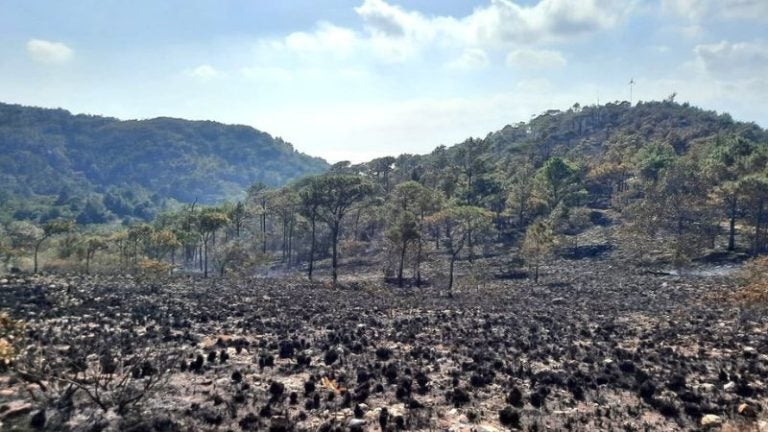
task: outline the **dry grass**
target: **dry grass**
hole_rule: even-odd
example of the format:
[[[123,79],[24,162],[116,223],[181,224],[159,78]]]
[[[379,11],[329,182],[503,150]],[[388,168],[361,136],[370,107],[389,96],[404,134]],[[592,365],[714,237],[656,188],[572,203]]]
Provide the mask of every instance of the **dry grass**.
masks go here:
[[[720,430],[720,432],[764,432],[768,429],[760,422],[755,421],[743,422],[728,422],[724,424]]]
[[[759,306],[768,306],[768,257],[761,257],[752,260],[745,265],[742,271],[743,286],[734,293],[733,299],[739,304],[752,307]]]
[[[0,313],[0,369],[10,366],[14,361],[18,354],[18,346],[24,334],[25,324],[21,321],[12,319],[6,312]]]

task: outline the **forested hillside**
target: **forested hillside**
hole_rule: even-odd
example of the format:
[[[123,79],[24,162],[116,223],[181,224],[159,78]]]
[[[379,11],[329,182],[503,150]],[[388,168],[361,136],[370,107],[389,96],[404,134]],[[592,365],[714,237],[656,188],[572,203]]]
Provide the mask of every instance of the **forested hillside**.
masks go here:
[[[62,206],[47,209],[40,226],[7,224],[6,258],[28,256],[30,246],[49,237],[61,237],[70,247],[112,249],[123,271],[146,258],[208,273],[209,266],[221,274],[232,268],[244,271],[278,261],[289,268],[304,268],[311,278],[315,261],[329,259],[334,282],[344,260],[357,260],[399,282],[422,283],[422,262],[445,260],[452,287],[454,266],[500,247],[525,264],[536,278],[540,266],[552,257],[579,257],[588,252],[581,238],[594,227],[615,226],[615,236],[591,247],[618,248],[669,265],[681,266],[706,256],[747,257],[768,251],[768,173],[768,133],[755,124],[738,122],[728,116],[669,101],[634,104],[625,102],[546,112],[530,120],[451,147],[440,146],[430,154],[379,158],[363,164],[337,163],[321,175],[306,177],[281,187],[271,186],[291,178],[284,171],[270,170],[275,161],[300,158],[306,171],[285,165],[293,176],[325,166],[319,161],[298,155],[286,144],[248,128],[164,119],[141,122],[118,122],[110,119],[73,117],[58,111],[20,110],[65,118],[24,141],[10,133],[2,136],[6,142],[17,142],[13,156],[4,155],[5,181],[16,194],[49,194],[61,205],[77,200],[82,189],[94,192],[86,206],[103,197],[103,206],[119,215],[132,208],[121,201],[124,196],[171,197],[192,203],[157,215],[149,224],[129,224],[125,231],[78,238],[72,225],[59,229],[69,216],[50,217]],[[202,205],[232,194],[244,183],[254,183],[242,200],[226,204]],[[113,143],[105,151],[117,156],[107,160],[99,151],[83,151],[102,142]],[[79,137],[75,145],[45,139],[67,135]],[[154,151],[136,152],[122,142],[138,142]],[[80,128],[82,123],[95,125],[89,133],[61,132]],[[236,143],[249,140],[262,144],[238,150]],[[61,171],[72,175],[56,177]]]
[[[188,121],[170,118],[122,121],[113,118],[72,114],[62,109],[46,109],[0,104],[0,211],[5,219],[29,219],[43,222],[57,218],[77,218],[82,223],[102,223],[114,217],[149,220],[168,200],[212,204],[242,196],[245,189],[256,181],[276,187],[306,175],[320,173],[328,167],[324,160],[299,153],[289,143],[247,126],[233,126],[207,121]]]

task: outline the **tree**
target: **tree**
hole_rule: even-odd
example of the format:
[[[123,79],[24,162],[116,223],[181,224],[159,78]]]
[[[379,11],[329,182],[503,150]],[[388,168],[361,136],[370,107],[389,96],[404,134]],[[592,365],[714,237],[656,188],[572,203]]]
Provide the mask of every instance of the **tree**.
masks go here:
[[[211,207],[210,209],[206,209],[201,213],[199,223],[199,231],[202,237],[204,253],[204,265],[203,269],[205,278],[208,278],[208,262],[209,258],[208,253],[211,239],[215,236],[216,231],[227,225],[230,221],[225,213]]]
[[[736,220],[744,214],[742,207],[742,190],[741,183],[737,181],[727,181],[717,186],[714,191],[715,198],[719,201],[723,208],[729,224],[728,243],[727,249],[730,251],[735,251]]]
[[[390,179],[394,164],[396,160],[394,157],[388,156],[386,157],[378,158],[371,161],[369,165],[375,177],[380,184],[385,194],[389,194],[391,187]]]
[[[739,137],[717,137],[708,156],[703,163],[703,173],[706,177],[708,182],[713,185],[713,196],[720,205],[729,222],[728,247],[729,252],[735,250],[736,221],[745,215],[745,208],[747,204],[744,199],[745,189],[741,186],[747,186],[740,181],[753,170],[750,166],[753,158],[761,153],[758,147],[752,142]],[[758,162],[757,166],[760,170],[765,164]]]
[[[43,227],[43,232],[41,237],[36,241],[34,249],[34,268],[33,272],[35,275],[38,271],[38,258],[39,250],[45,240],[56,235],[63,234],[70,232],[74,229],[74,222],[67,220],[56,220],[46,223]]]
[[[566,205],[570,205],[575,204],[578,199],[584,192],[581,182],[579,167],[568,160],[557,157],[554,157],[547,160],[541,168],[536,172],[536,181],[537,191],[541,199],[545,201],[549,210],[554,210],[561,202]]]
[[[768,205],[768,177],[762,174],[755,174],[746,176],[739,181],[739,190],[744,197],[747,213],[750,219],[753,227],[752,246],[752,254],[756,256],[765,250],[764,232],[764,225],[768,216],[766,208]]]
[[[436,213],[429,218],[430,223],[439,227],[440,231],[444,234],[443,243],[449,255],[449,278],[447,290],[451,296],[454,279],[454,275],[455,263],[463,249],[467,244],[472,233],[477,234],[492,231],[492,226],[493,214],[486,210],[478,207],[470,206],[450,206]]]
[[[292,265],[293,244],[294,232],[297,214],[300,203],[300,196],[291,188],[285,187],[273,191],[268,195],[268,200],[271,204],[270,213],[276,216],[280,220],[282,227],[282,260],[287,262],[288,266]]]
[[[397,246],[398,252],[398,269],[397,274],[398,286],[403,287],[403,272],[406,255],[409,245],[416,243],[416,252],[414,258],[413,276],[417,285],[421,283],[420,269],[423,258],[423,251],[424,237],[426,228],[425,221],[428,216],[438,210],[440,203],[439,196],[432,190],[415,181],[406,181],[396,186],[389,198],[387,215],[389,223],[385,235],[391,243]]]
[[[173,251],[181,245],[181,244],[176,235],[172,230],[164,229],[154,230],[149,237],[147,246],[150,256],[157,260],[163,260],[167,254]]]
[[[309,253],[308,274],[308,278],[311,282],[313,272],[315,252],[316,250],[316,225],[319,215],[319,210],[325,198],[323,194],[323,190],[318,176],[309,180],[308,183],[299,190],[300,206],[299,210],[301,214],[309,220],[310,226],[311,243]]]
[[[461,182],[461,187],[460,191],[463,196],[464,203],[468,205],[478,205],[480,194],[476,188],[477,180],[486,174],[490,169],[490,165],[488,159],[488,143],[484,140],[471,138],[455,148],[454,157],[454,164],[459,170]]]
[[[637,173],[642,181],[653,183],[657,182],[665,170],[674,163],[676,156],[674,149],[668,144],[656,142],[652,142],[641,149],[635,157],[636,161]]]
[[[151,225],[145,224],[137,224],[129,228],[127,235],[127,244],[130,248],[128,255],[134,267],[134,270],[140,259],[149,249],[152,235],[154,231]]]
[[[27,221],[13,221],[8,225],[7,234],[10,240],[10,246],[15,249],[24,249],[33,247],[37,241],[44,235],[43,229]]]
[[[262,253],[266,255],[267,243],[267,215],[268,193],[268,187],[260,182],[250,186],[248,193],[249,198],[256,206],[255,214],[259,216],[260,228],[262,244]]]
[[[109,212],[105,206],[103,200],[100,196],[89,197],[83,209],[77,217],[76,221],[79,225],[96,224],[100,224],[105,223],[109,220],[110,216]]]
[[[327,224],[331,234],[332,250],[332,277],[334,288],[337,284],[338,276],[338,249],[339,237],[344,217],[354,204],[361,201],[375,191],[373,184],[359,176],[350,174],[330,174],[316,178],[317,191],[321,201],[318,207],[318,218]]]
[[[530,162],[526,162],[518,166],[515,166],[508,185],[507,204],[510,213],[515,216],[517,227],[521,230],[525,225],[532,212],[533,204],[534,181],[535,171],[533,166]]]
[[[90,275],[90,265],[96,253],[100,250],[107,249],[107,242],[104,238],[97,236],[91,236],[86,238],[83,242],[83,252],[86,262],[85,273]]]
[[[0,267],[0,271],[4,270],[5,265],[6,267],[13,254],[13,250],[9,240],[5,227],[0,224],[0,260],[4,266]]]
[[[522,243],[521,252],[523,257],[534,273],[534,282],[538,284],[540,267],[546,258],[551,254],[554,243],[554,237],[550,226],[542,220],[538,220],[530,225],[527,229]]]
[[[220,277],[224,276],[227,269],[235,265],[239,265],[241,266],[249,260],[249,256],[248,251],[243,242],[239,240],[227,242],[222,242],[214,255],[214,265],[215,265]]]
[[[655,238],[659,232],[671,239],[674,265],[682,266],[706,244],[707,239],[714,239],[713,234],[716,228],[714,213],[707,196],[707,190],[697,165],[688,159],[679,158],[672,161],[644,185],[642,198],[627,209],[626,214],[634,229],[649,238]]]

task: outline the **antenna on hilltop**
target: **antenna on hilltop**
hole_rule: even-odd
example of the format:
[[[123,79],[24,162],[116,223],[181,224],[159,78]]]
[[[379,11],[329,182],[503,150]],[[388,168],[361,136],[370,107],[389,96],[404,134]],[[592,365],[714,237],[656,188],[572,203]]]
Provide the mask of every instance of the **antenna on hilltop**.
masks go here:
[[[631,78],[628,84],[630,89],[630,100],[629,98],[630,105],[632,105],[633,99],[633,88],[635,84],[635,82],[633,78]]]

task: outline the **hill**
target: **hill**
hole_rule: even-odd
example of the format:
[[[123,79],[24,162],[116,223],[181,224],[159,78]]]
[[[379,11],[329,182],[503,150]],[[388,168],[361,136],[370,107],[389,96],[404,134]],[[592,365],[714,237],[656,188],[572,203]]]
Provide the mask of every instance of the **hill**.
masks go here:
[[[762,146],[768,144],[768,132],[754,123],[736,121],[727,113],[720,114],[689,105],[666,101],[641,102],[633,106],[628,102],[619,102],[596,106],[581,106],[577,104],[567,110],[549,110],[534,117],[530,121],[506,125],[502,129],[488,133],[483,139],[471,138],[452,146],[438,146],[431,154],[421,155],[404,154],[396,158],[381,158],[356,166],[357,169],[375,173],[388,160],[392,159],[393,183],[415,178],[440,174],[446,166],[461,164],[461,160],[479,160],[493,161],[492,165],[528,163],[538,166],[551,157],[561,157],[580,162],[584,166],[592,165],[610,157],[628,164],[639,149],[650,143],[669,145],[678,156],[687,155],[691,149],[701,152],[703,147],[737,139]]]
[[[306,175],[323,172],[327,167],[326,161],[297,152],[289,143],[247,126],[226,125],[209,121],[189,121],[171,118],[123,121],[102,116],[74,115],[63,109],[45,109],[0,103],[0,200],[6,217],[44,220],[59,217],[80,217],[82,222],[100,222],[112,216],[150,219],[157,209],[170,201],[212,203],[243,196],[246,189],[256,182],[278,186]]]

